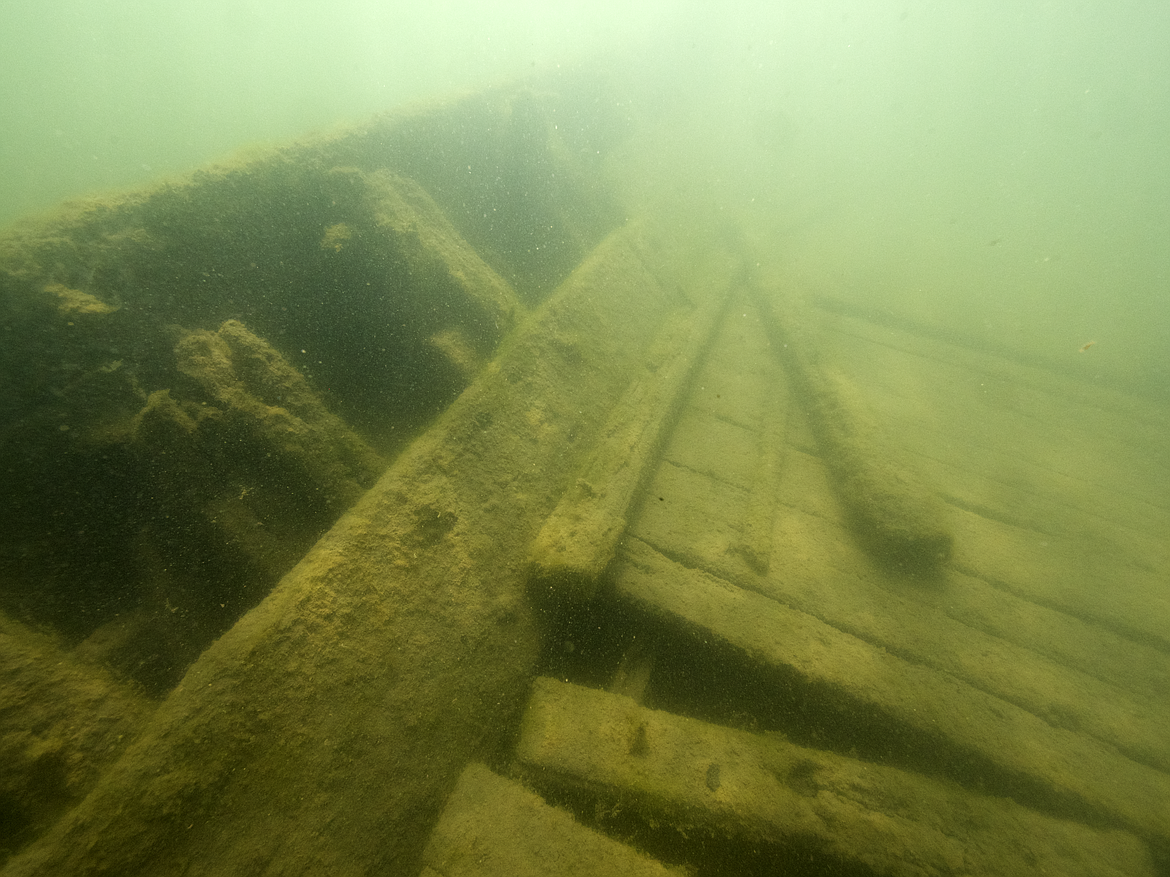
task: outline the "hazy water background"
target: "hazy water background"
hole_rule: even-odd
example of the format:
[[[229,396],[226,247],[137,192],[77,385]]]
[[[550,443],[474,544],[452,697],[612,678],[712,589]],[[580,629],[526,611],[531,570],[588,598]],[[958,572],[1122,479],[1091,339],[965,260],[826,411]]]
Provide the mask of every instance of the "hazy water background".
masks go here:
[[[199,165],[247,144],[276,142],[425,97],[474,88],[603,55],[656,114],[625,156],[644,188],[671,191],[696,210],[725,209],[765,244],[775,272],[803,289],[881,307],[1076,370],[1086,381],[1117,380],[1170,400],[1170,35],[1170,5],[1158,2],[981,2],[624,3],[449,2],[424,5],[343,0],[339,2],[64,0],[47,6],[4,2],[0,16],[0,222],[97,189],[128,186]]]

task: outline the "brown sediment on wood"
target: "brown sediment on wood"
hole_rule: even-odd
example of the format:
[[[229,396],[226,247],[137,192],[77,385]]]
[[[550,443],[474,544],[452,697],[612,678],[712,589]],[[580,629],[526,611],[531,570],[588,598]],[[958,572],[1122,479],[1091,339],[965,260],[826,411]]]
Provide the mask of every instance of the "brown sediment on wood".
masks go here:
[[[870,414],[852,384],[844,376],[826,367],[808,346],[794,307],[756,288],[755,293],[773,347],[785,367],[793,392],[805,413],[853,534],[872,556],[886,566],[926,574],[949,561],[953,545],[943,502],[915,473]]]

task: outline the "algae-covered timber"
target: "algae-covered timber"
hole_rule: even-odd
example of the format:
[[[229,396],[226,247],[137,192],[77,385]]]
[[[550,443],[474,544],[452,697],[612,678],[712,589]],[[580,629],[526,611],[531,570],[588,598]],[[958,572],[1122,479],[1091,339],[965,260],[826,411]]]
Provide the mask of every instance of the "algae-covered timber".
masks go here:
[[[754,291],[775,351],[783,363],[793,391],[807,417],[840,502],[856,538],[880,564],[910,573],[928,577],[950,559],[953,545],[944,504],[904,460],[897,447],[874,420],[848,380],[822,362],[799,319],[797,307],[762,289]]]
[[[0,232],[0,491],[0,607],[26,623],[47,626],[157,696],[166,692],[203,648],[260,599],[419,432],[471,383],[508,333],[621,218],[609,193],[575,163],[584,131],[569,106],[554,95],[512,87],[411,107],[342,131],[263,151],[138,190],[73,203]]]
[[[650,273],[639,253],[640,230],[619,230],[600,246],[516,335],[434,427],[415,442],[262,603],[201,655],[137,740],[85,801],[7,867],[6,877],[24,874],[126,874],[185,870],[188,874],[248,872],[260,863],[281,873],[357,873],[404,867],[415,860],[443,798],[471,757],[496,751],[521,705],[541,647],[535,617],[526,599],[528,547],[582,460],[573,458],[594,443],[601,427],[594,411],[612,406],[643,364],[645,347],[668,317],[696,306]],[[731,278],[714,273],[702,286],[725,287]]]

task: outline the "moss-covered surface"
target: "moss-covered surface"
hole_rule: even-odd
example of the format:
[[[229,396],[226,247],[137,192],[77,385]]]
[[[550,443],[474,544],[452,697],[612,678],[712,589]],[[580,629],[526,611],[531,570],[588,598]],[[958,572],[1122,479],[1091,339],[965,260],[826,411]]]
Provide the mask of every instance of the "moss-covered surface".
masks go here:
[[[837,495],[855,536],[877,561],[904,572],[930,577],[950,559],[954,543],[944,504],[905,460],[905,456],[870,414],[847,378],[825,365],[816,352],[814,339],[802,323],[794,305],[757,289],[757,302],[772,340],[772,346],[782,360],[794,394],[806,414]]]
[[[150,726],[84,802],[10,865],[5,877],[18,874],[251,873],[414,873],[429,828],[468,758],[496,753],[517,714],[540,650],[537,620],[525,597],[527,549],[605,421],[598,413],[614,404],[639,366],[644,347],[670,313],[691,307],[686,297],[648,272],[641,253],[650,247],[637,232],[623,231],[597,249],[431,429],[415,442],[267,598],[206,651],[155,714]]]
[[[364,125],[252,156],[129,193],[65,205],[56,213],[0,233],[0,488],[0,607],[28,622],[50,626],[160,695],[170,688],[196,654],[268,591],[405,446],[471,382],[527,308],[547,294],[621,217],[614,203],[587,172],[598,159],[596,148],[582,159],[583,128],[597,112],[558,94],[503,88],[377,118]]]
[[[563,810],[551,806],[515,780],[505,779],[477,763],[467,767],[431,837],[424,858],[427,864],[423,877],[477,877],[494,874],[512,877],[543,877],[551,872],[582,877],[666,877],[690,873],[683,868],[669,868],[633,848],[582,826]]]
[[[124,684],[119,683],[102,667],[71,654],[51,637],[32,631],[0,613],[0,862],[72,807],[95,785],[102,771],[120,755],[151,712],[153,704]]]
[[[1007,799],[984,795],[914,773],[788,742],[782,735],[754,734],[638,706],[632,699],[547,678],[537,679],[522,725],[516,756],[526,776],[541,789],[563,785],[579,791],[578,798],[600,799],[595,812],[626,810],[624,823],[668,824],[687,834],[728,835],[746,845],[774,845],[793,867],[806,866],[813,873],[865,873],[914,877],[925,874],[1000,877],[1053,873],[1086,877],[1154,875],[1148,851],[1137,838],[1123,831],[1095,828],[1037,813]]]
[[[674,425],[695,371],[710,343],[730,296],[730,286],[713,289],[699,308],[666,326],[649,350],[644,368],[610,413],[601,439],[533,543],[531,554],[533,591],[552,604],[581,602],[593,598],[602,575],[614,556],[637,491],[645,486],[666,437]]]

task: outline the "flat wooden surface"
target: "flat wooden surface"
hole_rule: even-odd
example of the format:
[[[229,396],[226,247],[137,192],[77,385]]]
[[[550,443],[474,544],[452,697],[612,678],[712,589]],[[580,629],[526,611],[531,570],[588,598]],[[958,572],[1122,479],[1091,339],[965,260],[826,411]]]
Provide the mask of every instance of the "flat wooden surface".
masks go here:
[[[792,744],[780,735],[749,733],[642,707],[629,698],[545,678],[537,680],[522,725],[516,758],[537,783],[554,781],[594,789],[604,801],[615,800],[644,811],[642,817],[758,843],[809,844],[838,860],[888,875],[958,874],[997,877],[1045,873],[1093,877],[1152,874],[1147,853],[1137,839],[1119,830],[1102,830],[1039,814],[1009,800],[982,795],[914,773]]]
[[[1170,415],[1147,402],[1082,380],[1073,367],[1062,373],[839,312],[812,309],[804,321],[819,358],[854,385],[890,445],[942,496],[955,540],[954,558],[938,577],[922,582],[874,565],[847,529],[814,442],[776,367],[756,311],[745,303],[733,306],[630,528],[614,574],[619,596],[669,616],[879,713],[887,721],[983,761],[1064,806],[1087,811],[1164,845],[1170,841],[1170,508]],[[775,470],[770,538],[764,566],[752,562],[752,525],[770,463]],[[780,441],[768,443],[768,424],[779,424]]]

